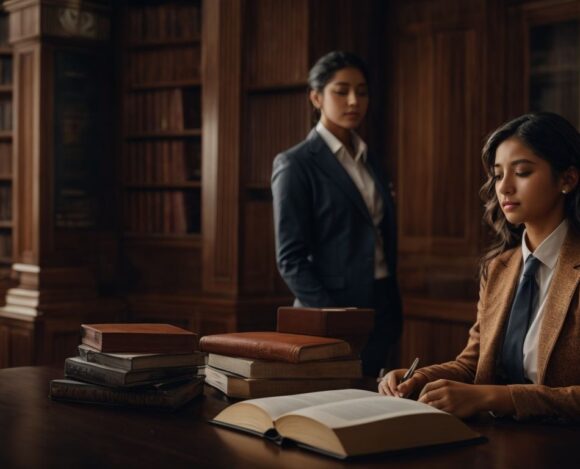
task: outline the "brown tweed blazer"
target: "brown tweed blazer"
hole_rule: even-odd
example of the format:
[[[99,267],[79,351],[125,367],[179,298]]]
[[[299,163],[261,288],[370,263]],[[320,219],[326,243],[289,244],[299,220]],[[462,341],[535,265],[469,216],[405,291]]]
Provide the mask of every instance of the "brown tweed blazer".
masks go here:
[[[580,292],[578,287],[580,276],[580,236],[570,230],[562,246],[546,301],[539,339],[538,364],[538,384],[508,385],[516,411],[515,418],[520,419],[538,418],[566,421],[580,421]],[[487,281],[482,281],[476,322],[471,329],[466,347],[454,361],[417,370],[432,380],[445,379],[478,384],[495,384],[495,371],[497,354],[519,278],[522,261],[521,247],[505,251],[489,264]]]

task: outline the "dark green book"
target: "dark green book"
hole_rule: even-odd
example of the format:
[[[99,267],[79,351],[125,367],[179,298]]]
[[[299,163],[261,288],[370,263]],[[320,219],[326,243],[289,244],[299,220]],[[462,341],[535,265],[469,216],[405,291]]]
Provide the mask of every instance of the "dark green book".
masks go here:
[[[114,406],[141,407],[147,407],[173,410],[185,404],[194,398],[203,393],[203,378],[188,379],[155,384],[131,389],[114,388],[68,379],[58,379],[50,381],[50,390],[49,397],[54,400]]]

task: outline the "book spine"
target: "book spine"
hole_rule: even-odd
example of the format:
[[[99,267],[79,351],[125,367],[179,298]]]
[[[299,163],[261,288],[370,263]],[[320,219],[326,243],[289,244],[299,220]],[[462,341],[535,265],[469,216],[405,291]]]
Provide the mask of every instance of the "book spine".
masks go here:
[[[65,375],[70,377],[79,379],[81,380],[109,386],[121,386],[125,385],[125,372],[121,371],[117,372],[93,366],[89,363],[77,362],[67,359],[65,362]]]
[[[102,346],[102,334],[98,331],[88,328],[84,326],[81,326],[82,343],[93,347],[100,350]]]

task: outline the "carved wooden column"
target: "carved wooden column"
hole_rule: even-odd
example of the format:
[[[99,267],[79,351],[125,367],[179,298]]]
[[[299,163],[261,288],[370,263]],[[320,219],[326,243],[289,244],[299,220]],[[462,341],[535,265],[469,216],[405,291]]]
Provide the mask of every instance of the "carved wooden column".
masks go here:
[[[100,320],[113,308],[97,299],[97,282],[92,254],[95,250],[97,235],[101,227],[99,207],[102,162],[110,153],[107,149],[109,112],[102,107],[106,102],[108,68],[106,57],[110,26],[109,10],[105,3],[96,1],[74,2],[62,0],[13,0],[4,3],[10,15],[10,40],[14,47],[14,108],[16,113],[14,134],[15,182],[14,252],[17,262],[12,266],[18,277],[18,285],[7,292],[5,307],[0,310],[0,366],[54,362],[75,351],[80,323],[98,311]]]

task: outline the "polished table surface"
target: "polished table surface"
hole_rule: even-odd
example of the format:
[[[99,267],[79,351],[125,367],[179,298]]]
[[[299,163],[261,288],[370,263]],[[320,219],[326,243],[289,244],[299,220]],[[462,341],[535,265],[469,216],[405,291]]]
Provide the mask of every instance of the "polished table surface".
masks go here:
[[[260,438],[217,427],[206,422],[230,403],[218,391],[206,386],[204,396],[200,396],[178,411],[168,412],[105,407],[52,401],[47,397],[50,378],[62,378],[62,370],[40,367],[0,369],[0,468],[134,467],[293,468],[384,467],[411,468],[442,468],[459,467],[472,469],[485,468],[580,468],[580,426],[563,426],[519,423],[489,419],[467,422],[470,426],[487,437],[487,442],[468,446],[436,447],[391,454],[372,455],[348,461],[340,461],[296,448],[283,448]]]

